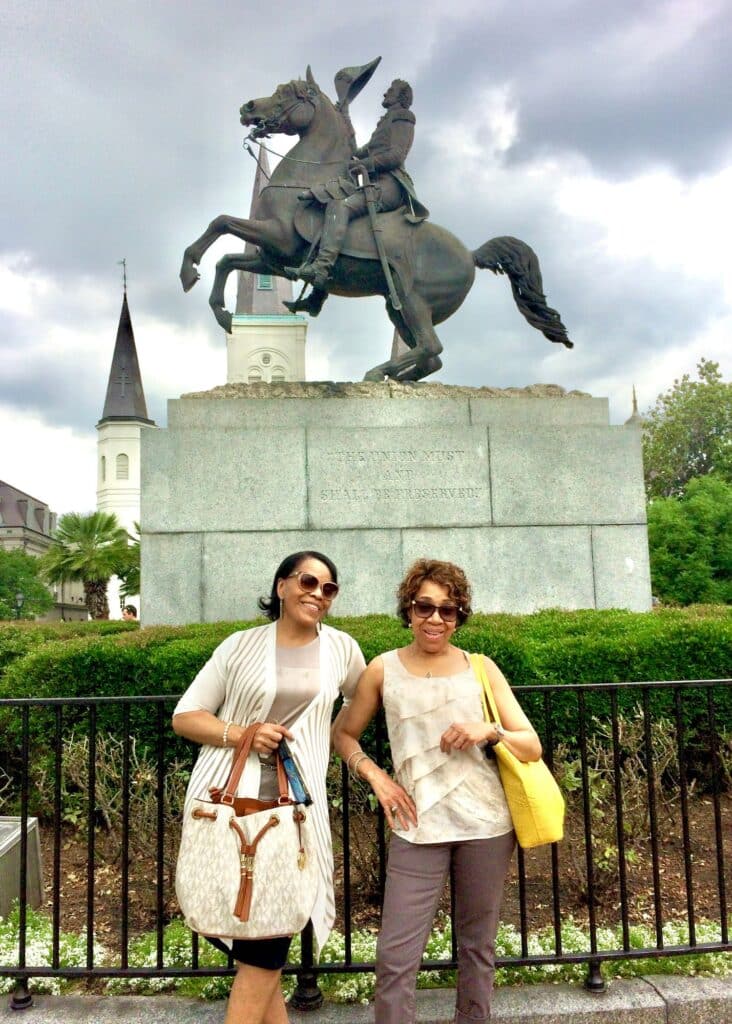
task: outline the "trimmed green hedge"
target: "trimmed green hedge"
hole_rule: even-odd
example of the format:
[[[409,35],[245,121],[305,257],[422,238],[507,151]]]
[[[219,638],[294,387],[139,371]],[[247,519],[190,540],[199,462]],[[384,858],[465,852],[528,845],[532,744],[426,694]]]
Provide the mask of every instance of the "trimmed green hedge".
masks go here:
[[[493,617],[476,616],[464,629],[461,641],[468,649],[479,650],[495,659],[514,686],[537,684],[606,683],[727,678],[732,677],[732,607],[721,610],[661,610],[651,613],[635,613],[618,610],[562,612],[552,610],[525,617],[506,617],[497,628]],[[577,743],[576,695],[552,695],[550,723],[545,720],[543,695],[524,695],[520,701],[544,737],[550,724],[554,742]],[[583,695],[589,732],[593,729],[592,719],[607,720],[610,714],[610,697],[606,692],[588,691]],[[682,705],[682,720],[690,735],[706,729],[705,701],[689,700],[687,690]],[[671,690],[651,690],[650,706],[653,717],[673,717],[674,699]],[[732,722],[732,687],[718,692],[715,703],[719,727]],[[631,715],[641,699],[638,691],[631,687],[618,692],[618,708],[621,714]]]
[[[119,620],[111,621],[38,623],[23,621],[8,623],[0,621],[0,680],[9,664],[41,645],[54,641],[63,641],[80,637],[112,635],[139,629],[137,625]]]
[[[620,611],[541,612],[533,615],[476,615],[456,634],[455,642],[468,649],[488,654],[498,663],[513,685],[605,682],[729,677],[732,672],[732,607],[635,613]],[[140,629],[123,623],[66,623],[55,625],[0,627],[0,697],[133,695],[182,692],[218,643],[235,630],[248,628],[252,621]],[[409,642],[410,635],[395,618],[377,615],[333,620],[333,624],[354,636],[368,661],[383,651]]]
[[[567,612],[551,610],[531,615],[476,615],[456,635],[456,644],[488,654],[497,662],[513,685],[583,683],[680,679],[725,678],[732,676],[732,607],[711,607],[636,613],[617,610]],[[253,625],[252,621],[139,629],[122,623],[26,624],[0,627],[0,697],[107,696],[181,693],[219,642],[232,632]],[[368,661],[384,650],[408,644],[410,635],[393,616],[333,619],[333,624],[354,636]],[[575,695],[552,697],[551,722],[554,740],[576,741]],[[20,739],[18,711],[0,708],[0,728],[12,747]],[[131,719],[149,741],[154,737],[155,723],[149,706],[132,707]],[[608,717],[609,697],[589,690],[585,696],[589,719]],[[540,731],[546,735],[543,698],[527,694],[521,700]],[[682,708],[686,727],[703,732],[702,702],[687,700]],[[32,714],[31,729],[33,742],[47,742],[50,715]],[[732,722],[732,687],[716,699],[719,726]],[[98,728],[118,727],[120,715],[118,708],[99,711]],[[653,714],[669,714],[672,695],[652,693]],[[628,713],[638,702],[638,693],[630,689],[619,694],[619,708]],[[84,721],[84,713],[66,709],[64,722]]]
[[[222,640],[233,631],[251,626],[251,622],[196,624],[183,627],[155,627],[142,630],[136,625],[115,631],[94,629],[95,623],[77,624],[75,632],[61,639],[48,634],[40,627],[41,636],[36,645],[28,644],[27,653],[7,663],[0,680],[0,698],[22,698],[155,695],[164,694],[179,695]],[[10,767],[17,758],[22,732],[21,716],[18,708],[0,708],[0,732],[7,740],[6,753],[0,756],[0,764]],[[133,732],[144,746],[155,749],[157,734],[157,721],[154,708],[147,704],[130,706],[130,722]],[[29,716],[30,745],[35,749],[45,746],[54,726],[53,711],[34,709]],[[97,711],[97,728],[119,735],[122,716],[120,706],[103,706]],[[82,707],[66,706],[63,718],[65,729],[87,730],[88,712]],[[167,756],[180,755],[186,742],[175,739]]]

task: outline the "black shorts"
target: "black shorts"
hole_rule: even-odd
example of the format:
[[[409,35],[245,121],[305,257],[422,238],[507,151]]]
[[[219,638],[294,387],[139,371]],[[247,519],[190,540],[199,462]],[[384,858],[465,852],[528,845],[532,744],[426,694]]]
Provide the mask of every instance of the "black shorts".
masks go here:
[[[263,939],[244,940],[240,939],[230,940],[231,948],[222,939],[206,936],[207,941],[227,955],[231,955],[235,961],[267,970],[281,970],[287,961],[289,949],[292,940],[291,936]]]

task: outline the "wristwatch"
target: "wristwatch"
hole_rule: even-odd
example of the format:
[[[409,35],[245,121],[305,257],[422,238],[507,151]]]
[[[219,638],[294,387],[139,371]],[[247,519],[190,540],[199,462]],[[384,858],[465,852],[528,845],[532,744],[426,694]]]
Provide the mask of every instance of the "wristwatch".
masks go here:
[[[499,722],[493,722],[492,725],[495,730],[496,734],[496,738],[492,740],[487,740],[486,743],[487,746],[493,747],[503,739],[505,735],[505,730]]]

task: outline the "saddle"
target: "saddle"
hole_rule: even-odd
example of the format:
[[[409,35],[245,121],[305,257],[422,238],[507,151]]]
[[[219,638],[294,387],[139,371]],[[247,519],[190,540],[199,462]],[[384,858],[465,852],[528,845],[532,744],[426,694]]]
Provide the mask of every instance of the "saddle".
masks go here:
[[[395,210],[377,214],[387,258],[394,275],[398,277],[404,293],[411,291],[415,231],[420,226],[407,219],[410,212],[408,207],[402,206]],[[379,261],[369,215],[350,221],[344,243],[341,249],[341,255],[359,259]],[[321,236],[325,208],[318,204],[300,203],[294,217],[294,227],[298,234],[308,243],[318,242]]]

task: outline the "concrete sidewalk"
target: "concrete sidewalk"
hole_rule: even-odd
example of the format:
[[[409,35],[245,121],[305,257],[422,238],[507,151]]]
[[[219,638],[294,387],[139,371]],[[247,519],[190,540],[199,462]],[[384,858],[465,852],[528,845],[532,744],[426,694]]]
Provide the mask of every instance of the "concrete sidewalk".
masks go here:
[[[612,981],[605,993],[591,994],[580,987],[564,984],[503,987],[495,990],[493,1024],[732,1024],[732,978],[692,978],[669,976],[650,976],[645,978]],[[14,1012],[6,1005],[0,1012],[0,1021],[31,1024],[75,1024],[82,1021],[97,1024],[221,1024],[226,1009],[223,1001],[209,1003],[172,996],[67,996],[55,997],[38,995],[30,1009]],[[310,1013],[290,1011],[291,1024],[373,1024],[373,1007],[325,1004],[321,1009]],[[454,990],[418,991],[418,1021],[422,1024],[453,1024]]]

